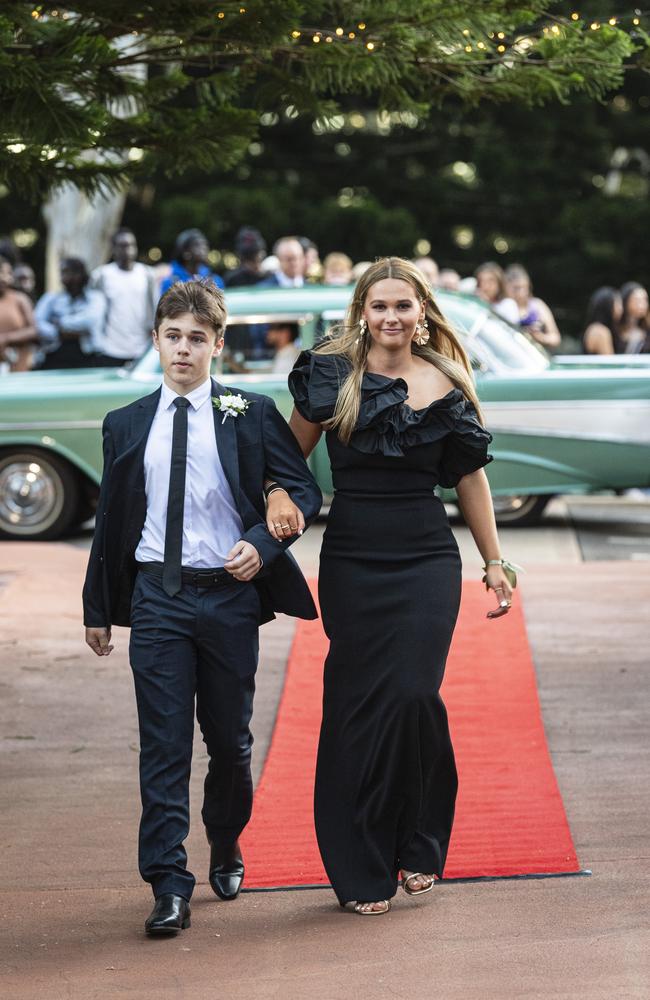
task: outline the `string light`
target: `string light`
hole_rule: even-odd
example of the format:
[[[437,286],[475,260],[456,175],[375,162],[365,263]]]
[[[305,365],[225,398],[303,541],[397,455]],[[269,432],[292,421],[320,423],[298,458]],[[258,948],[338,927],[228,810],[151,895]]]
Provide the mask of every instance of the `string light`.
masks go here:
[[[484,41],[470,43],[471,29],[465,27],[461,32],[467,43],[464,47],[465,52],[469,53],[473,52],[475,48],[481,51],[486,51],[487,47]],[[499,53],[507,52],[507,45],[503,44],[507,34],[503,31],[489,31],[486,36],[491,40],[500,40],[496,48]],[[358,36],[354,30],[347,32],[342,26],[337,26],[334,31],[335,38],[353,40]],[[332,35],[325,35],[321,32],[316,32],[311,39],[314,44],[319,44],[322,40],[330,44],[336,40]],[[561,26],[556,24],[542,28],[543,34],[547,36],[551,33],[557,37],[561,35],[562,31]],[[640,26],[642,11],[634,10],[635,16],[630,19],[634,26]],[[607,24],[613,27],[619,26],[620,16],[612,16],[607,19]],[[590,30],[595,31],[600,30],[602,23],[595,20],[589,23]],[[298,29],[294,29],[291,33],[291,38],[296,40],[302,37],[302,32]],[[365,46],[368,51],[375,51],[377,46],[376,42],[365,42]],[[574,10],[570,15],[572,21],[577,23],[580,19],[580,13]],[[42,16],[39,9],[31,10],[31,16],[36,19]],[[362,21],[357,24],[358,31],[364,31],[367,27],[366,22]],[[221,11],[216,15],[220,19],[225,19],[225,13]],[[239,13],[244,15],[247,9],[240,6]],[[60,11],[52,11],[51,16],[58,16]]]
[[[224,19],[225,17],[225,13],[223,12],[219,12],[217,16],[219,20],[220,19]]]
[[[246,12],[246,8],[242,7],[240,7],[239,12],[241,14],[245,14]]]

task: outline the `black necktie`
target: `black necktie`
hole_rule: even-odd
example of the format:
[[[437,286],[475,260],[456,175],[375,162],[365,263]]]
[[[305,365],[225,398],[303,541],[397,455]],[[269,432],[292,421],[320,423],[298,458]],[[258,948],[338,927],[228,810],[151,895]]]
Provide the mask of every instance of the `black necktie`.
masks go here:
[[[165,537],[164,562],[162,580],[163,588],[171,598],[181,590],[181,570],[183,527],[187,448],[188,414],[189,400],[179,396],[173,401],[176,408],[173,420],[173,427],[170,474]]]

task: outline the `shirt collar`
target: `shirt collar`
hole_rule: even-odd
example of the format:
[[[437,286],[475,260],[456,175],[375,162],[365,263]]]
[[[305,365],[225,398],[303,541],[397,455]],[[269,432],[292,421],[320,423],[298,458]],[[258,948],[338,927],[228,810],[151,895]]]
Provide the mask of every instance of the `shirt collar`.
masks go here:
[[[278,282],[281,287],[302,287],[304,280],[302,276],[297,276],[293,278],[286,275],[281,269],[276,272]]]
[[[212,384],[211,379],[209,376],[205,381],[186,396],[193,410],[197,411],[210,397],[212,392]],[[161,389],[161,404],[163,409],[170,409],[179,394],[170,388],[163,382]]]

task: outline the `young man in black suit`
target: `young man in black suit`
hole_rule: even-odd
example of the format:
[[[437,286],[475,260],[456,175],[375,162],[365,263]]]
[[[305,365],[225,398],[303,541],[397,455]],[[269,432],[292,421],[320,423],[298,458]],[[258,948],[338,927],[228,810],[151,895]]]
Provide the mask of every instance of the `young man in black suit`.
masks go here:
[[[311,594],[297,565],[287,550],[303,511],[307,524],[319,512],[322,497],[288,426],[269,397],[229,390],[210,379],[210,361],[223,350],[226,313],[222,293],[210,282],[194,281],[174,285],[158,303],[153,336],[164,376],[163,385],[152,394],[107,415],[104,424],[104,470],[83,597],[86,640],[97,655],[110,655],[111,625],[131,625],[130,655],[139,717],[142,814],[139,843],[139,866],[142,877],[151,884],[157,902],[144,927],[151,934],[173,933],[189,925],[194,876],[187,870],[183,842],[189,830],[189,783],[195,708],[209,755],[202,815],[210,844],[210,883],[221,899],[236,899],[245,873],[237,839],[250,817],[252,801],[250,725],[258,651],[258,626],[279,611],[302,618],[317,617]],[[280,543],[267,532],[263,486],[271,479],[286,490],[273,492],[270,501],[293,513],[280,519],[286,540]]]

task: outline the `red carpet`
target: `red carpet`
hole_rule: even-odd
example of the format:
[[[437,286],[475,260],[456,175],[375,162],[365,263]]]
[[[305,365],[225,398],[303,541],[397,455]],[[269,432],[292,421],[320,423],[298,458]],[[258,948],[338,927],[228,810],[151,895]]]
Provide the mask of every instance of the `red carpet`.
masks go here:
[[[457,759],[460,785],[456,817],[446,869],[445,878],[578,872],[579,866],[546,743],[537,695],[535,675],[519,601],[506,617],[492,622],[484,617],[493,602],[480,583],[465,582],[462,605],[443,688]],[[321,680],[327,644],[320,622],[299,622],[291,651],[284,690],[270,751],[256,796],[252,820],[244,836],[248,888],[328,884],[317,849],[312,817],[314,767],[321,712]]]

